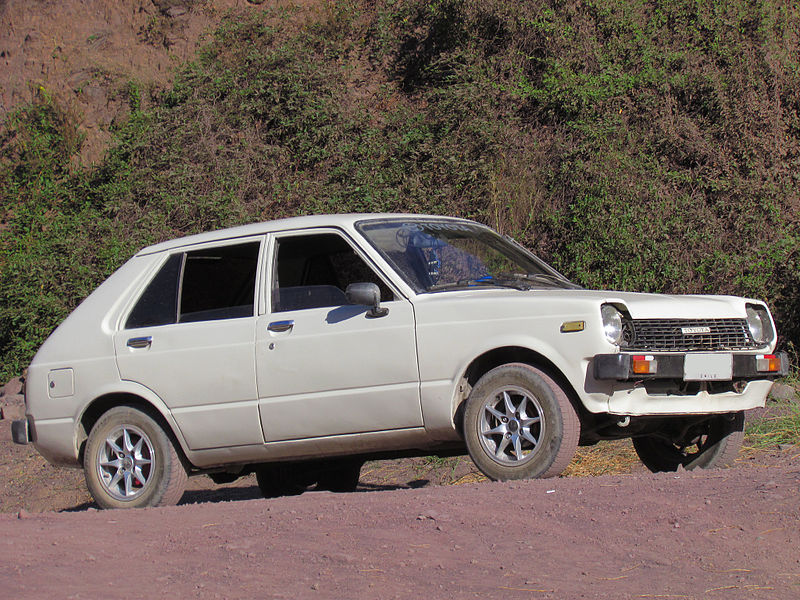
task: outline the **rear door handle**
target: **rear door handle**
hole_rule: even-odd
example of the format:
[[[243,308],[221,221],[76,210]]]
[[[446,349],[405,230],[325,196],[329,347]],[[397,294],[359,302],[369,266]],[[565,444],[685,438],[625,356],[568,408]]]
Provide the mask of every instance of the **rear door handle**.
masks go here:
[[[127,342],[127,347],[134,349],[138,349],[149,348],[152,343],[152,336],[146,336],[144,337],[130,338]]]
[[[283,321],[278,321],[272,322],[268,325],[267,329],[272,332],[286,332],[292,330],[294,324],[294,320],[287,320]]]

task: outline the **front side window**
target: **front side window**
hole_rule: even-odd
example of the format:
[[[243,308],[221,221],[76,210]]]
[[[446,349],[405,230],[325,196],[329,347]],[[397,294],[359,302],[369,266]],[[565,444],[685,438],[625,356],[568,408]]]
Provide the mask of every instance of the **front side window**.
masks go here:
[[[364,221],[357,224],[358,229],[417,293],[432,292],[480,286],[509,287],[523,290],[538,287],[553,287],[566,288],[577,287],[545,263],[519,246],[488,228],[468,222],[422,219],[418,220],[394,220]]]
[[[130,314],[125,325],[125,329],[181,323],[247,317],[254,316],[255,287],[260,241],[172,254],[145,289]]]
[[[394,294],[377,274],[339,234],[330,233],[281,237],[277,243],[272,300],[273,312],[277,312],[340,306],[349,304],[345,294],[348,284],[366,282],[376,283],[381,291],[381,302],[394,300]]]

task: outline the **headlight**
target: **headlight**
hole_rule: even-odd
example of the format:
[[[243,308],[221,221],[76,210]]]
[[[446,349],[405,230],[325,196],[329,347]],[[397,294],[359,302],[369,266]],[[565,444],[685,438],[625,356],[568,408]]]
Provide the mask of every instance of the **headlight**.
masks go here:
[[[604,304],[601,308],[601,312],[605,336],[611,344],[619,345],[622,339],[623,329],[623,324],[622,313],[613,306],[609,304]]]
[[[746,306],[747,323],[751,337],[758,344],[765,344],[771,341],[774,337],[774,331],[770,317],[765,307],[760,305],[748,304]]]

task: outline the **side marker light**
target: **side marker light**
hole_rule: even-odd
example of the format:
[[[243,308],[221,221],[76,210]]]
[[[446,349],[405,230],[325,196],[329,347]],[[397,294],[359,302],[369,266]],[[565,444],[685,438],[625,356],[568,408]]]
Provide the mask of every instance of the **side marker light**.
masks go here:
[[[560,330],[562,333],[577,332],[583,331],[585,328],[585,321],[572,321],[562,323]]]

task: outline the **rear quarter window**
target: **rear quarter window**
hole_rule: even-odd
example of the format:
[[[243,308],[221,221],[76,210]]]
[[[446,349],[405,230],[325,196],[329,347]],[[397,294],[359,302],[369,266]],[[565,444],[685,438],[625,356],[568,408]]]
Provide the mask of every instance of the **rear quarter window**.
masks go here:
[[[138,301],[129,315],[125,325],[126,329],[163,325],[176,322],[180,275],[184,257],[183,253],[170,256],[166,262],[147,286]]]

